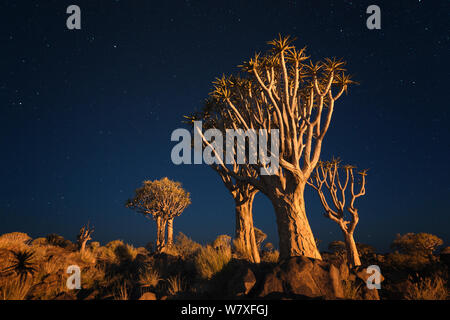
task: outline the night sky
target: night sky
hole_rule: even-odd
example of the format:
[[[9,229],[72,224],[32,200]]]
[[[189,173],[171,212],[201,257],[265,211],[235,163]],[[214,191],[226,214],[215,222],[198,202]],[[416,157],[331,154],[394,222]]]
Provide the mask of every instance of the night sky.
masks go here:
[[[114,239],[120,239],[139,246],[155,240],[155,223],[124,207],[125,202],[143,180],[167,177],[181,182],[191,194],[192,203],[175,222],[175,234],[181,231],[199,242],[211,241],[219,234],[234,234],[234,202],[217,174],[206,165],[173,165],[170,158],[172,131],[183,126],[183,116],[199,108],[212,88],[211,83],[216,76],[236,72],[238,65],[256,52],[268,49],[266,42],[281,34],[294,36],[298,47],[308,46],[308,53],[314,61],[327,57],[341,57],[348,61],[348,70],[361,85],[350,87],[349,94],[338,101],[331,127],[325,139],[322,158],[340,157],[345,161],[369,170],[365,197],[357,200],[361,220],[356,230],[356,240],[386,250],[397,233],[426,232],[436,234],[448,243],[450,234],[449,115],[449,47],[449,1],[210,1],[146,1],[78,0],[4,1],[0,5],[0,148],[0,233],[23,231],[35,238],[56,232],[73,241],[81,226],[89,221],[96,228],[93,238],[103,244]],[[322,250],[331,240],[343,240],[338,225],[322,216],[320,200],[309,188],[306,195],[307,213],[315,236],[322,241]],[[268,234],[268,241],[278,244],[274,212],[270,202],[259,193],[254,204],[254,224]],[[71,3],[81,6],[82,30],[66,29],[66,9]],[[368,30],[366,8],[373,3],[381,7],[381,30]]]

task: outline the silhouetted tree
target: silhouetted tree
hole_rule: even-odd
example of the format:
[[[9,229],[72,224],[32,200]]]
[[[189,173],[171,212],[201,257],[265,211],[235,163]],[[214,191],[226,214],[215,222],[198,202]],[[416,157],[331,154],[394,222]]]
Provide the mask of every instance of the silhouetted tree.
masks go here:
[[[157,237],[156,252],[163,252],[166,246],[165,235],[166,224],[168,224],[168,246],[173,245],[173,219],[181,214],[187,206],[191,203],[190,194],[183,189],[180,182],[173,181],[165,177],[160,180],[148,181],[144,181],[142,187],[136,189],[134,198],[128,200],[125,206],[144,215],[145,217],[155,219],[157,226]]]

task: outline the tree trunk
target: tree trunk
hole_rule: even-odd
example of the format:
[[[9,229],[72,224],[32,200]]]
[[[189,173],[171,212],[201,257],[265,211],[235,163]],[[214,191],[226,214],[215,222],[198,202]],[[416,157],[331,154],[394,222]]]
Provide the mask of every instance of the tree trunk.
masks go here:
[[[282,259],[294,256],[304,256],[316,259],[321,259],[321,255],[317,248],[315,240],[306,215],[304,197],[304,187],[300,186],[294,194],[290,195],[282,195],[271,199],[276,215],[279,236],[280,258]]]
[[[167,221],[167,246],[168,248],[172,247],[173,243],[173,218]]]
[[[348,233],[345,231],[343,231],[345,240],[347,255],[348,263],[353,267],[362,265],[361,264],[361,263],[357,249],[356,244],[354,240],[353,233]]]
[[[251,262],[256,263],[260,263],[260,257],[258,248],[256,242],[254,229],[253,222],[252,209],[252,205],[254,198],[255,194],[252,194],[249,198],[243,201],[236,200],[236,205],[235,209],[236,215],[236,239],[242,242],[246,250],[249,255]]]
[[[86,247],[87,240],[82,242],[81,241],[80,251],[82,254],[85,250],[85,246]]]
[[[157,240],[156,251],[159,253],[163,252],[165,248],[165,234],[166,220],[160,217],[157,217],[156,221],[157,225]]]

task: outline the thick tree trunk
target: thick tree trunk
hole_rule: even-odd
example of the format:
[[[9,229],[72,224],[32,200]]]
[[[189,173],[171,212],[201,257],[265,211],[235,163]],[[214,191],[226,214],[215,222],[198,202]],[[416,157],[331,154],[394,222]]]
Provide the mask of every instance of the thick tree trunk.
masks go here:
[[[173,246],[173,218],[167,221],[167,247],[169,248]]]
[[[249,255],[251,262],[256,263],[260,263],[260,257],[258,248],[256,242],[253,221],[252,210],[252,206],[255,194],[254,194],[244,201],[236,200],[236,205],[235,209],[236,213],[236,239],[240,240],[243,243],[246,250]]]
[[[304,197],[304,186],[299,188],[292,196],[286,195],[282,195],[279,197],[271,199],[276,214],[279,238],[280,258],[282,259],[294,256],[304,256],[317,259],[321,259],[321,255],[317,248],[315,240],[306,215]]]
[[[343,231],[345,240],[347,255],[348,263],[353,267],[362,265],[361,264],[361,263],[355,241],[352,233],[348,233],[345,231]]]
[[[163,252],[165,248],[165,234],[166,220],[161,218],[162,217],[157,217],[156,221],[157,225],[157,240],[156,251],[159,253]]]

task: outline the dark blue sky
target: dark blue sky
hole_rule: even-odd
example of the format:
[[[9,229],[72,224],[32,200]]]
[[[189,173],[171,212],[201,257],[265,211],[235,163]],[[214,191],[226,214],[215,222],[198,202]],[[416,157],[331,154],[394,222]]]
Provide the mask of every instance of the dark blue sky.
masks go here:
[[[296,46],[307,46],[313,60],[336,56],[348,60],[348,69],[361,84],[351,88],[349,95],[339,100],[331,127],[325,139],[323,159],[339,156],[345,161],[370,169],[367,181],[367,195],[359,200],[360,221],[356,233],[357,240],[386,250],[396,233],[425,232],[436,234],[447,242],[450,236],[449,113],[448,109],[449,43],[449,1],[163,1],[55,1],[3,1],[0,5],[1,72],[0,83],[0,233],[23,231],[35,237],[55,232],[73,240],[80,226],[89,220],[95,227],[94,239],[103,243],[118,238],[139,246],[155,239],[155,224],[124,207],[124,202],[144,180],[167,176],[182,183],[192,196],[192,204],[175,222],[175,232],[181,231],[200,242],[213,240],[218,234],[234,234],[234,202],[216,174],[205,165],[175,166],[170,161],[171,131],[182,126],[182,116],[199,107],[211,89],[211,82],[217,76],[237,71],[236,66],[258,51],[266,50],[266,42],[280,33],[297,37]],[[314,234],[325,244],[342,237],[336,224],[323,217],[319,200],[313,192],[307,191],[307,211]],[[270,202],[258,194],[254,207],[255,224],[269,235],[269,241],[277,243],[275,217]],[[70,31],[66,29],[66,7],[71,4],[80,5],[82,12],[82,30]],[[382,30],[366,29],[366,7],[375,3],[381,7]]]

